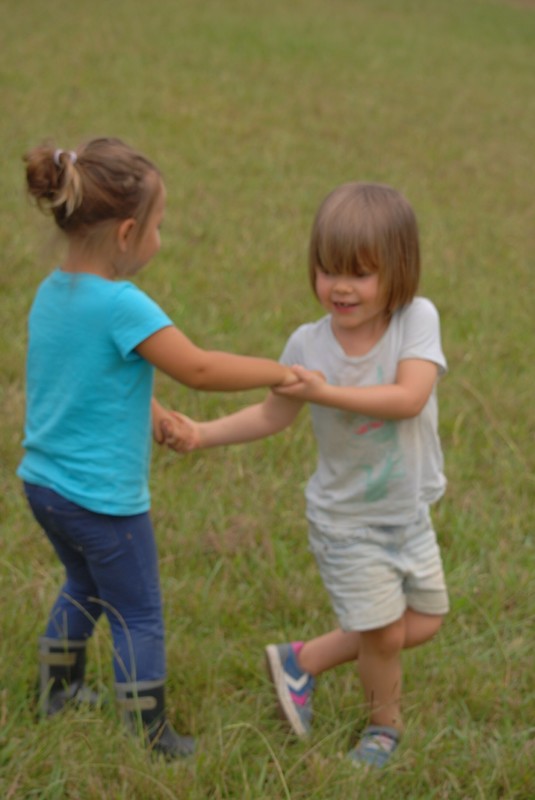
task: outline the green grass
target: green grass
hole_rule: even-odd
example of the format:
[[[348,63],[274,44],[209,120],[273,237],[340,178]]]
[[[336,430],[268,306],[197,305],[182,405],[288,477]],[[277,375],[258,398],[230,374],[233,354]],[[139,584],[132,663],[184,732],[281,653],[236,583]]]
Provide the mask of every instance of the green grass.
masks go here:
[[[392,798],[412,800],[529,800],[535,796],[535,707],[533,659],[535,541],[533,307],[535,12],[533,3],[496,0],[273,0],[161,0],[156,5],[133,0],[3,2],[0,50],[2,189],[0,196],[1,399],[3,414],[0,441],[0,795],[8,800],[44,799],[330,800]],[[343,180],[365,179],[389,182],[408,194],[420,220],[424,258],[423,290],[439,307],[450,371],[440,388],[441,426],[450,490],[435,512],[452,600],[452,613],[434,645],[405,654],[406,735],[399,759],[380,777],[348,771],[341,758],[366,715],[353,666],[347,665],[319,681],[315,735],[306,743],[293,741],[277,721],[261,655],[266,642],[317,635],[333,626],[331,611],[306,545],[302,489],[316,457],[306,414],[291,430],[265,443],[180,457],[158,450],[153,463],[153,512],[159,544],[167,626],[170,713],[179,728],[199,735],[199,756],[192,765],[152,763],[122,731],[113,706],[36,723],[31,696],[36,675],[36,644],[62,573],[27,510],[15,472],[20,457],[24,396],[25,321],[35,288],[59,255],[48,225],[24,200],[21,155],[46,136],[67,149],[98,133],[122,136],[154,158],[165,173],[169,196],[163,250],[138,281],[200,345],[277,357],[290,331],[321,313],[306,284],[306,248],[312,216],[323,195]],[[158,378],[161,401],[200,418],[219,414],[263,395],[198,394]],[[112,693],[109,633],[102,623],[91,645],[90,680]]]

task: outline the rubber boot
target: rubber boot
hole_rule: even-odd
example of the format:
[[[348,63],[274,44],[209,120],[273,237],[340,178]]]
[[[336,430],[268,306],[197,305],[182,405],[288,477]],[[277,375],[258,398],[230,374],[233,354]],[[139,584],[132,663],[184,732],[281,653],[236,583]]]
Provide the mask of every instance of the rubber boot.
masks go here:
[[[176,732],[167,718],[165,708],[165,694],[164,683],[159,681],[122,684],[116,684],[116,695],[124,723],[131,733],[142,733],[146,746],[154,753],[163,755],[167,760],[172,760],[191,756],[195,750],[195,741],[193,737],[180,735]]]
[[[98,695],[87,688],[84,684],[86,661],[86,641],[66,640],[60,640],[43,637],[39,639],[39,710],[41,715],[51,717],[58,713],[68,704],[74,702],[87,703],[92,706],[98,705],[99,700]]]

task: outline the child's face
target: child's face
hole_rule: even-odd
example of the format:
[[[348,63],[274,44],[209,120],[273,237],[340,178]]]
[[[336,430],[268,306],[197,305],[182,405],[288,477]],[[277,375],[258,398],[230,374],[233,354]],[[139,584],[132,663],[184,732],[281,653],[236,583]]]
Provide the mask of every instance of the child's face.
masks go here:
[[[361,275],[343,274],[328,274],[316,269],[316,293],[321,304],[332,316],[333,327],[335,334],[338,330],[348,332],[378,322],[383,323],[385,318],[385,305],[381,297],[378,272],[366,272]]]

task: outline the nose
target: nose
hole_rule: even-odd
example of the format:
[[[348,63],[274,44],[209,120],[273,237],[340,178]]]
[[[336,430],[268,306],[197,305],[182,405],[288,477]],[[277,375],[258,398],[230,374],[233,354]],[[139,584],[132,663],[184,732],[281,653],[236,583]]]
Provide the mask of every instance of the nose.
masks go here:
[[[337,274],[333,282],[333,289],[339,292],[350,293],[353,289],[353,287],[350,276],[343,274]]]

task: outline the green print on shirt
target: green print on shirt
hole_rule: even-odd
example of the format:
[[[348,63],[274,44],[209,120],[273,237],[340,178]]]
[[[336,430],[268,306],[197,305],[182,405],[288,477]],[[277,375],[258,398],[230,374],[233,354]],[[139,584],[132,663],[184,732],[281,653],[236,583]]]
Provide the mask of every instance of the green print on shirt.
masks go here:
[[[391,420],[380,420],[359,416],[353,416],[351,423],[352,432],[359,436],[368,436],[373,440],[375,447],[383,453],[376,464],[364,464],[361,468],[364,472],[366,477],[365,502],[375,502],[388,497],[388,488],[392,481],[404,477],[403,461],[398,440],[396,423]],[[383,372],[380,366],[377,366],[377,384],[384,384]],[[359,424],[354,426],[357,419]]]
[[[372,502],[384,499],[388,494],[388,486],[393,480],[403,477],[403,467],[397,437],[397,430],[394,421],[384,421],[382,426],[371,434],[377,440],[388,447],[385,457],[376,468],[365,464],[363,468],[366,473],[366,484],[365,501]]]

